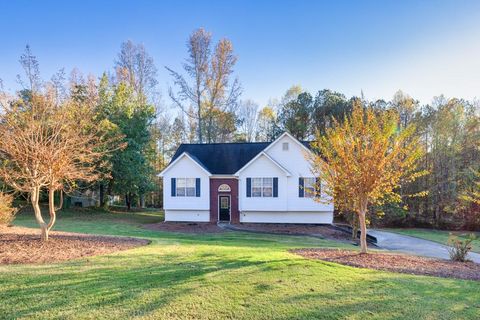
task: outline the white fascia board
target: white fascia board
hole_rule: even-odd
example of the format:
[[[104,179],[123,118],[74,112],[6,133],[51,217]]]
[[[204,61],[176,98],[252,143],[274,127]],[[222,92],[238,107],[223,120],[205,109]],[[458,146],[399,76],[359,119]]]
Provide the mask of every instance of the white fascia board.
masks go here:
[[[272,158],[264,151],[262,151],[245,165],[235,173],[235,176],[239,176],[240,172],[247,168],[249,166],[256,161],[259,157],[264,156],[268,159],[278,167],[284,172],[285,172],[286,176],[291,176],[291,173]]]
[[[180,156],[171,163],[163,170],[158,174],[159,177],[163,177],[165,173],[179,161],[184,157],[187,157],[192,161],[199,167],[209,176],[211,176],[211,174],[204,166],[199,163],[186,152],[183,152]]]
[[[214,174],[209,177],[212,179],[238,179],[238,177],[234,175],[226,175],[218,174]]]
[[[312,151],[309,149],[302,143],[288,132],[285,132],[282,134],[265,148],[263,151],[264,152],[268,151],[268,150],[280,140],[284,137],[287,136],[289,137],[295,142],[299,145],[307,152],[312,155]]]

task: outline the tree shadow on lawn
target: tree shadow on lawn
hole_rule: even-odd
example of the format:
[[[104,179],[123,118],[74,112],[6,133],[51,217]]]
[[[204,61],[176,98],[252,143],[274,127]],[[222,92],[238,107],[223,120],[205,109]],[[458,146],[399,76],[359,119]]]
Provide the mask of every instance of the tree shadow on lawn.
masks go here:
[[[366,269],[355,268],[360,274],[351,278],[330,280],[333,281],[331,290],[325,291],[319,290],[312,282],[310,290],[287,297],[273,303],[300,305],[306,307],[296,310],[292,310],[277,319],[290,319],[294,318],[303,319],[373,318],[382,319],[428,319],[478,318],[480,314],[480,295],[478,283],[474,281],[454,280],[447,280],[440,278],[413,275],[393,276],[389,273]],[[348,273],[355,272],[351,267],[338,265],[334,263],[320,262],[322,264],[330,265],[335,268],[343,268]]]
[[[0,289],[0,313],[7,317],[48,316],[76,317],[99,312],[108,317],[119,317],[148,316],[176,301],[197,298],[199,285],[211,288],[207,292],[233,294],[228,291],[215,291],[225,286],[247,290],[251,310],[240,309],[241,301],[233,302],[232,310],[226,310],[220,305],[212,310],[210,316],[235,317],[235,311],[247,313],[250,318],[257,312],[264,318],[334,318],[359,315],[383,318],[407,317],[413,315],[454,317],[453,309],[457,305],[470,304],[472,309],[465,311],[469,314],[479,311],[480,287],[476,282],[394,274],[339,265],[334,263],[308,260],[285,252],[279,252],[263,257],[262,254],[250,257],[248,249],[229,257],[229,252],[222,251],[213,253],[204,248],[176,252],[174,247],[168,252],[157,252],[153,246],[145,252],[137,249],[112,255],[92,258],[53,265],[37,265],[8,267],[0,279],[3,283]],[[192,312],[183,304],[177,311],[176,317]],[[205,297],[206,302],[213,297]]]
[[[161,241],[173,241],[180,244],[191,245],[214,246],[251,248],[280,250],[292,248],[305,247],[317,247],[346,248],[355,249],[355,246],[341,242],[330,240],[319,239],[314,237],[302,236],[278,235],[270,235],[256,234],[234,231],[227,231],[223,233],[215,234],[190,234],[180,233],[158,232],[154,231],[154,234],[149,233],[141,238],[155,239]]]
[[[8,275],[0,289],[0,295],[3,306],[8,306],[13,309],[2,311],[6,317],[11,312],[11,317],[25,317],[48,310],[57,312],[61,309],[62,314],[81,311],[86,313],[99,308],[120,309],[125,316],[138,316],[155,310],[184,295],[190,294],[195,289],[188,285],[201,282],[210,274],[218,272],[225,272],[274,262],[276,261],[252,261],[247,258],[223,259],[198,259],[194,260],[184,259],[184,255],[178,254],[157,255],[152,253],[132,257],[119,255],[107,256],[67,263],[58,268],[58,265],[32,266],[26,266],[24,270],[17,272],[13,271],[10,278]],[[142,297],[146,291],[157,292],[152,294],[156,298],[150,297],[146,301]],[[19,300],[29,302],[26,304],[17,304]]]
[[[148,315],[179,300],[196,298],[198,286],[206,286],[216,294],[219,286],[234,289],[241,286],[252,294],[249,308],[238,307],[236,301],[228,311],[221,305],[213,307],[211,317],[240,317],[243,311],[249,317],[260,314],[264,319],[273,314],[276,318],[335,318],[361,315],[366,317],[375,315],[379,318],[402,317],[409,315],[428,317],[433,314],[446,318],[455,316],[455,308],[463,309],[464,304],[472,306],[463,314],[476,315],[480,312],[480,286],[476,282],[396,274],[349,267],[327,262],[308,260],[285,251],[292,248],[307,247],[347,247],[346,245],[310,237],[297,237],[231,232],[203,235],[148,231],[136,225],[119,223],[110,229],[94,228],[106,235],[127,236],[145,238],[153,241],[151,245],[106,256],[100,256],[58,264],[0,267],[0,283],[0,314],[11,318],[31,316],[35,314],[45,317],[60,316],[73,318],[98,312],[112,318]],[[76,221],[68,221],[68,231],[75,231]],[[178,312],[187,312],[188,306],[182,306]],[[86,229],[93,223],[89,221],[84,223]],[[288,286],[281,284],[278,280],[289,282]]]

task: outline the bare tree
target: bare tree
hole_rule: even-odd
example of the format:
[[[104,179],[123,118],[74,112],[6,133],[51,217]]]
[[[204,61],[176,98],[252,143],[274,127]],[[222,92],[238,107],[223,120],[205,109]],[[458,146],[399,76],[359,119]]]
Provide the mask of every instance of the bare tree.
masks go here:
[[[188,139],[187,139],[189,143],[194,143],[196,140],[196,134],[198,131],[198,122],[196,117],[195,116],[195,111],[191,105],[187,112],[188,116],[187,117],[187,135]]]
[[[227,111],[233,111],[241,91],[240,85],[237,79],[230,81],[237,59],[233,52],[233,44],[227,39],[220,40],[212,52],[211,34],[201,28],[192,33],[187,43],[189,56],[183,66],[186,76],[167,67],[166,68],[170,73],[177,88],[176,94],[170,87],[169,94],[174,103],[187,115],[195,118],[197,125],[198,142],[203,143],[205,132],[207,142],[212,142],[215,122],[215,115],[222,114]],[[193,113],[188,110],[192,106],[196,109]]]
[[[12,99],[11,96],[4,91],[3,82],[1,78],[0,80],[0,107],[1,107],[8,104],[11,100]]]
[[[65,99],[67,98],[66,79],[65,71],[63,67],[51,77],[51,81],[46,85],[48,86],[47,91],[52,93],[56,102],[56,103],[60,103]]]
[[[254,101],[250,100],[240,102],[239,112],[238,116],[241,123],[240,128],[242,133],[245,137],[246,142],[254,142],[257,131],[258,123],[258,112],[259,106]]]
[[[155,88],[157,84],[157,69],[152,58],[146,50],[143,44],[136,44],[129,40],[122,43],[120,53],[118,54],[118,58],[115,62],[115,66],[117,78],[118,81],[128,83],[134,90],[138,98],[153,98],[155,94]]]
[[[95,76],[91,74],[88,75],[86,80],[83,74],[76,68],[71,71],[69,81],[69,93],[68,97],[73,100],[79,102],[83,102],[88,104],[92,107],[99,104],[99,95],[97,82]]]
[[[39,64],[37,58],[33,54],[29,45],[27,45],[24,52],[21,56],[19,61],[25,73],[26,79],[25,81],[20,75],[17,75],[17,81],[21,84],[23,88],[33,92],[40,90],[42,86],[42,82],[40,77],[40,73]]]

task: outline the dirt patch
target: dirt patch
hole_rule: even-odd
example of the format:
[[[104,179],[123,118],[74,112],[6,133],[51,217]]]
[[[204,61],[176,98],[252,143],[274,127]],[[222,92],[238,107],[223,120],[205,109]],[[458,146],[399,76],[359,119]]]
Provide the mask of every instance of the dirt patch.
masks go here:
[[[246,223],[242,223],[237,225],[234,225],[235,229],[240,230],[260,232],[276,233],[281,234],[304,235],[316,235],[328,239],[347,241],[351,242],[352,240],[350,234],[339,230],[332,226],[328,225],[313,225],[291,224],[276,224]]]
[[[291,251],[306,258],[317,259],[355,267],[365,268],[420,275],[424,275],[480,281],[480,265],[472,262],[458,262],[414,256],[402,254],[376,253],[361,254],[357,251],[336,249],[300,249]]]
[[[43,243],[40,239],[39,230],[19,227],[6,227],[0,226],[0,264],[51,263],[90,256],[111,253],[117,251],[124,250],[148,244],[147,240],[122,237],[111,237],[51,231],[49,241]]]
[[[161,222],[163,223],[148,224],[144,225],[145,228],[150,230],[171,232],[188,233],[218,233],[225,232],[225,230],[219,227],[215,224],[206,222],[204,223],[182,222]]]

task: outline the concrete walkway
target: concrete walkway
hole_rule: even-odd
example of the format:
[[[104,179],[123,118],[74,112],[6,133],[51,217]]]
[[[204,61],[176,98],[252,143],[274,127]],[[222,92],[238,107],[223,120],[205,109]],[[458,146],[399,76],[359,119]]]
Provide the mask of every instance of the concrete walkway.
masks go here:
[[[449,259],[449,254],[446,246],[439,243],[414,237],[384,231],[374,230],[368,230],[368,234],[377,237],[377,245],[380,249],[384,249],[393,251],[397,251],[410,254],[443,259]],[[480,254],[470,252],[467,258],[477,263],[480,263]]]

